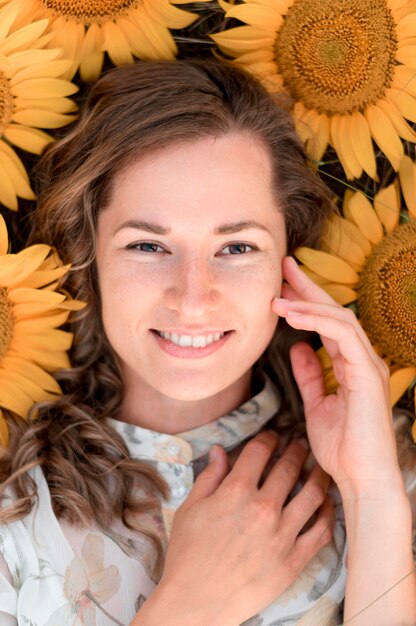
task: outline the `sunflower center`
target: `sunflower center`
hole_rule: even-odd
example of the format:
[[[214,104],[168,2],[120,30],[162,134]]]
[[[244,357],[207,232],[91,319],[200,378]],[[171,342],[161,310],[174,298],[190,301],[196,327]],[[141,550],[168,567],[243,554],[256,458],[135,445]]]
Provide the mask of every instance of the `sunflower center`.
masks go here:
[[[13,335],[14,327],[14,319],[12,311],[12,304],[9,299],[7,289],[4,287],[0,287],[0,360],[2,360],[7,352]]]
[[[358,290],[358,299],[359,315],[364,329],[372,342],[380,347],[385,354],[404,367],[416,366],[416,222],[411,222],[400,226],[382,240],[369,257],[360,276],[360,284]]]
[[[333,114],[343,114],[364,110],[367,106],[376,102],[391,84],[393,78],[397,40],[394,20],[385,0],[296,0],[289,10],[275,42],[276,61],[287,88],[295,100],[303,102],[306,108],[315,109],[320,113]]]
[[[1,71],[0,74],[0,135],[2,135],[4,130],[11,120],[13,112],[13,96],[10,90],[9,83],[7,79]]]
[[[139,6],[143,0],[96,0],[92,1],[78,0],[42,0],[43,5],[51,12],[53,16],[61,16],[74,19],[78,22],[88,25],[94,22],[100,24],[109,20],[114,20],[122,16],[126,16],[131,9]]]

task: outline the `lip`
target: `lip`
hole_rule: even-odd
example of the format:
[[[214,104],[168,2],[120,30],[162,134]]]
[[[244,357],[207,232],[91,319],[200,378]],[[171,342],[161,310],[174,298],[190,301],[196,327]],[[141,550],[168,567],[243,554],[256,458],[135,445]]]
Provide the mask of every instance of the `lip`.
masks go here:
[[[160,337],[154,329],[151,329],[151,333],[162,349],[170,355],[178,358],[191,359],[207,357],[217,351],[227,342],[234,332],[235,331],[225,331],[225,335],[217,341],[212,343],[205,347],[195,348],[191,346],[182,347],[177,345],[170,341]]]

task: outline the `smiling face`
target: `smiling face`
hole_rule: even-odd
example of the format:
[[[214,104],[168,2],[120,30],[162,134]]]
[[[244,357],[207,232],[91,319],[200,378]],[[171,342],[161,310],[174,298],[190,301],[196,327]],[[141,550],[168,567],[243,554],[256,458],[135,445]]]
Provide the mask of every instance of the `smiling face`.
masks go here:
[[[110,343],[120,359],[127,387],[149,391],[155,396],[182,401],[196,401],[223,394],[245,380],[251,368],[267,347],[274,333],[278,319],[271,309],[271,299],[281,293],[281,261],[286,252],[286,243],[284,219],[274,200],[271,185],[271,163],[266,149],[251,136],[235,133],[218,138],[208,137],[162,149],[131,165],[113,179],[110,203],[99,213],[96,260],[102,304],[103,324]],[[155,330],[194,336],[228,332],[219,342],[205,348],[182,348],[156,335]],[[230,224],[254,221],[259,225],[238,229]],[[143,222],[154,224],[154,233]]]

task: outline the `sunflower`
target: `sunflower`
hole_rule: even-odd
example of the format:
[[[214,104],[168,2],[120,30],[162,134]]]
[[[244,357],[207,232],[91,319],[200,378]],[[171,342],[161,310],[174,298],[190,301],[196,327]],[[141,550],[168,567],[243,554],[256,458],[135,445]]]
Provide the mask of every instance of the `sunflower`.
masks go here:
[[[339,303],[355,308],[359,321],[377,353],[385,360],[390,370],[390,389],[392,405],[396,403],[401,396],[416,380],[416,212],[413,204],[408,213],[400,214],[400,190],[397,178],[392,184],[380,190],[375,196],[372,204],[363,193],[347,191],[344,197],[343,216],[333,215],[327,224],[319,250],[303,247],[296,248],[295,255],[302,264],[301,269]],[[329,356],[323,348],[317,352],[323,367],[326,389],[333,392],[337,386]],[[406,182],[407,190],[416,182],[415,165],[407,156],[400,168],[401,178]],[[416,421],[412,434],[416,442]],[[413,180],[407,175],[412,166]]]
[[[397,172],[404,153],[401,139],[416,142],[416,133],[406,121],[416,122],[416,5],[415,1],[391,0],[247,0],[235,6],[223,0],[218,0],[228,18],[236,18],[247,24],[210,35],[220,50],[260,77],[269,90],[286,93],[290,97],[298,133],[305,142],[307,151],[314,160],[320,161],[329,143],[335,149],[348,179],[359,178],[364,170],[372,179],[377,179],[373,139]]]
[[[93,1],[75,0],[11,0],[18,3],[20,7],[18,19],[15,23],[15,27],[46,18],[49,22],[48,32],[51,36],[49,46],[63,48],[65,57],[74,60],[65,77],[70,81],[79,67],[81,79],[85,81],[93,81],[97,79],[102,69],[105,51],[107,52],[113,64],[117,66],[133,63],[133,55],[143,60],[158,59],[172,59],[176,57],[178,50],[169,29],[180,29],[188,26],[197,19],[197,15],[175,7],[175,4],[189,4],[193,0],[97,0]],[[205,3],[211,0],[198,0]]]
[[[67,113],[76,109],[75,104],[67,97],[79,89],[75,85],[58,77],[70,67],[71,61],[59,59],[61,50],[43,50],[46,40],[43,34],[47,26],[47,20],[38,21],[11,33],[11,26],[17,16],[17,4],[11,3],[0,10],[0,203],[13,210],[17,210],[18,204],[17,197],[35,199],[24,165],[10,144],[39,155],[52,138],[38,128],[56,128],[67,124],[75,118]]]
[[[71,367],[66,351],[70,348],[73,337],[71,333],[57,328],[67,321],[70,312],[78,310],[85,305],[80,301],[68,299],[66,295],[55,291],[61,277],[67,272],[69,265],[64,266],[57,255],[48,245],[40,244],[31,246],[16,254],[8,253],[8,236],[4,219],[0,215],[0,407],[13,412],[25,418],[34,402],[55,399],[61,392],[59,385],[49,372],[62,368]],[[7,424],[0,410],[0,442],[7,446],[8,436]]]

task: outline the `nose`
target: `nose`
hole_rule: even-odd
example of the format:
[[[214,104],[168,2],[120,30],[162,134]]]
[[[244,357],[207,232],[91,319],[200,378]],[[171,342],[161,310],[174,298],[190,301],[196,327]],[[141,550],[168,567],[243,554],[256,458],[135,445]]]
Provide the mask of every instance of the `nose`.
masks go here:
[[[184,319],[205,318],[209,312],[214,311],[218,306],[219,301],[218,282],[212,270],[207,265],[206,261],[196,257],[180,264],[179,263],[172,278],[172,282],[168,289],[168,306],[180,312]]]

